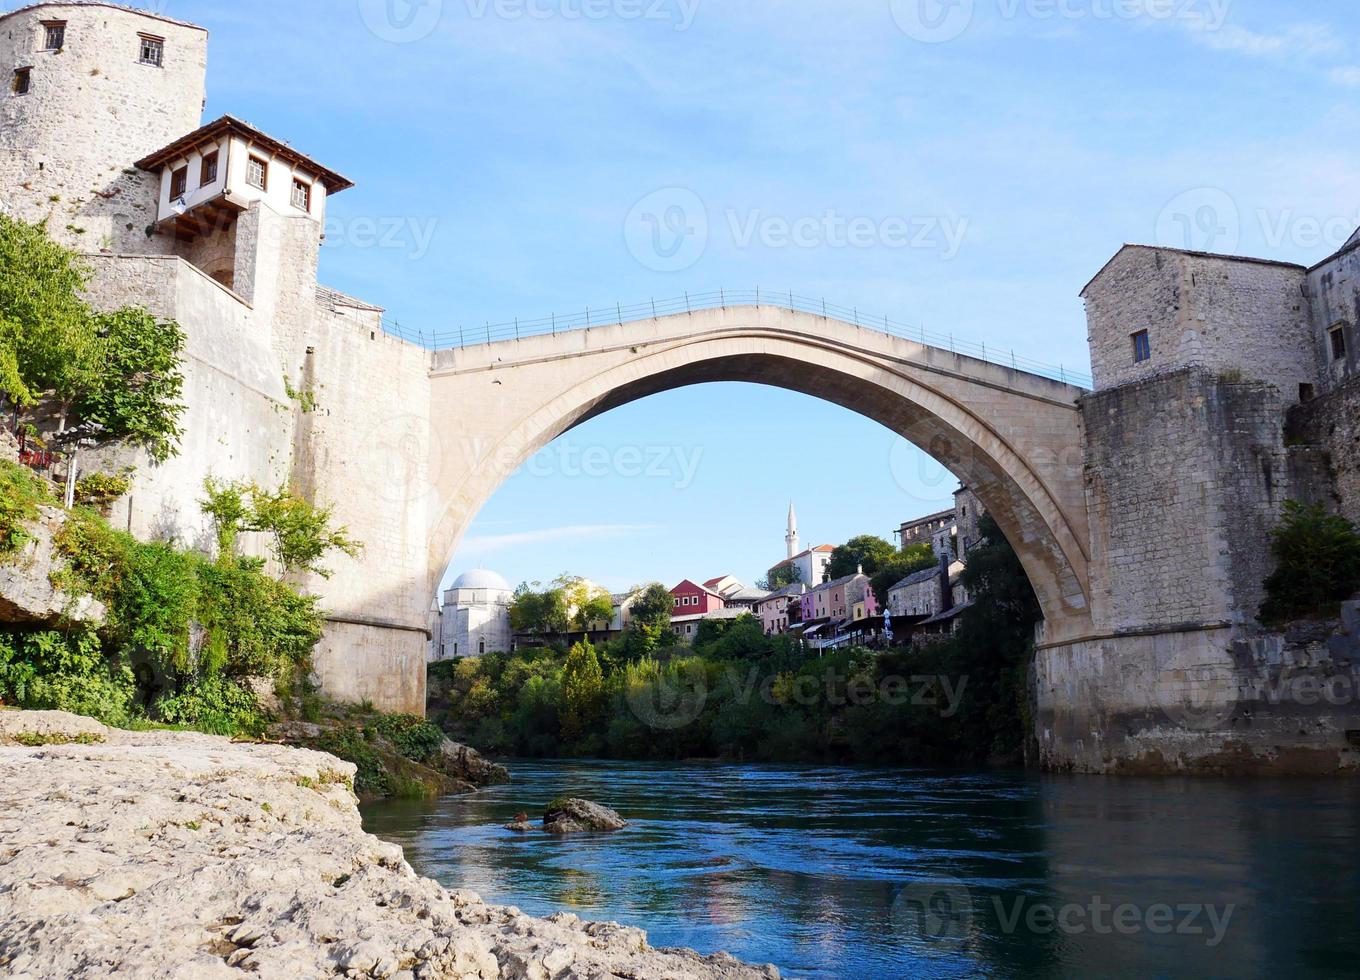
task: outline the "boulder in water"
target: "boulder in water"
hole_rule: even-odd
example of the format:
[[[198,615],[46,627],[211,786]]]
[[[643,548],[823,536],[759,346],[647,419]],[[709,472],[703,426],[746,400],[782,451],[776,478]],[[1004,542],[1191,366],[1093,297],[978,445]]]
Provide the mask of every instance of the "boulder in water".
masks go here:
[[[550,833],[574,833],[592,831],[612,831],[624,828],[628,824],[615,811],[595,803],[577,798],[560,798],[549,804],[543,820],[543,828]]]

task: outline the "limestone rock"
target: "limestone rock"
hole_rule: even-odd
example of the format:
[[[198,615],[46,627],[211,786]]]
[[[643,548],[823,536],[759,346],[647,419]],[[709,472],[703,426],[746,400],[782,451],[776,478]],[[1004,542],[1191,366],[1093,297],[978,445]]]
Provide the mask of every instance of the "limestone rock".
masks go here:
[[[18,441],[7,427],[0,426],[0,460],[18,463],[20,453]]]
[[[526,819],[522,821],[513,821],[504,825],[505,829],[519,833],[527,833],[536,830],[536,825]]]
[[[60,570],[63,563],[54,546],[53,537],[65,523],[61,510],[42,506],[38,520],[24,526],[29,538],[19,552],[0,562],[0,623],[37,627],[55,627],[66,623],[103,624],[106,613],[103,604],[89,596],[71,596],[52,585],[53,573]]]
[[[490,762],[481,756],[476,750],[445,738],[441,746],[439,760],[433,764],[447,774],[479,787],[509,782],[510,774],[504,766]]]
[[[37,745],[57,745],[73,743],[96,743],[105,741],[109,730],[102,724],[90,718],[59,711],[34,711],[0,710],[0,745],[20,744]]]
[[[106,743],[0,749],[0,975],[43,980],[82,978],[368,976],[415,980],[517,977],[748,980],[780,976],[772,967],[748,967],[727,956],[650,948],[642,931],[612,923],[586,923],[567,913],[540,920],[416,876],[397,847],[364,833],[350,787],[355,767],[323,753],[273,744],[240,744],[197,733],[106,731]],[[5,731],[80,731],[69,718],[0,711]]]
[[[615,811],[595,803],[577,798],[567,798],[555,801],[545,813],[543,821],[544,830],[554,833],[573,833],[589,831],[612,831],[622,829],[628,825]]]

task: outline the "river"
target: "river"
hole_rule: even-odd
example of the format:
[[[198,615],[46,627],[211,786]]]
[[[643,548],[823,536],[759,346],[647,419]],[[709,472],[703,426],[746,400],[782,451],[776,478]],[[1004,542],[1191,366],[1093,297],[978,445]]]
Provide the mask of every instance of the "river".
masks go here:
[[[418,872],[539,916],[559,909],[642,927],[654,945],[726,951],[748,962],[777,964],[786,976],[871,978],[905,976],[1353,976],[1360,963],[1360,781],[1128,779],[890,769],[559,761],[513,763],[511,785],[426,803],[386,802],[364,807],[366,829],[401,846]],[[519,809],[539,817],[547,801],[563,793],[615,807],[632,825],[616,834],[560,838],[515,834],[501,828]]]

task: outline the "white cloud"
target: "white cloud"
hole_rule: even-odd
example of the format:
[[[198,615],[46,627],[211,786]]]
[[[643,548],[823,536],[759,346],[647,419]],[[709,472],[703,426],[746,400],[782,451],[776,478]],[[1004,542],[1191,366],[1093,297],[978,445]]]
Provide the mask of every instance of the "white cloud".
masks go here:
[[[1346,66],[1332,69],[1330,76],[1331,80],[1336,84],[1348,87],[1360,87],[1360,67],[1354,66]]]
[[[462,550],[468,554],[482,555],[517,547],[569,540],[608,538],[615,538],[633,535],[654,529],[653,525],[607,524],[573,525],[506,534],[471,536],[464,540]]]

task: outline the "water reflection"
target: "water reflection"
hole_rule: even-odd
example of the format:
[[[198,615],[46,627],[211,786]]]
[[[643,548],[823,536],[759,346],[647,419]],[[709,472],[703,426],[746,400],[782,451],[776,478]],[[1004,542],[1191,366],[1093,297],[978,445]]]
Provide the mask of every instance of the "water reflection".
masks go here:
[[[729,951],[747,961],[773,962],[793,976],[1217,976],[1342,974],[1359,962],[1360,787],[1346,782],[1135,780],[865,769],[564,762],[514,765],[514,784],[432,803],[386,803],[365,809],[368,829],[403,846],[417,871],[538,915],[566,907],[585,917],[613,919],[645,928],[655,945]],[[632,822],[622,833],[561,839],[502,830],[516,810],[540,813],[546,801],[565,792],[613,805]]]

